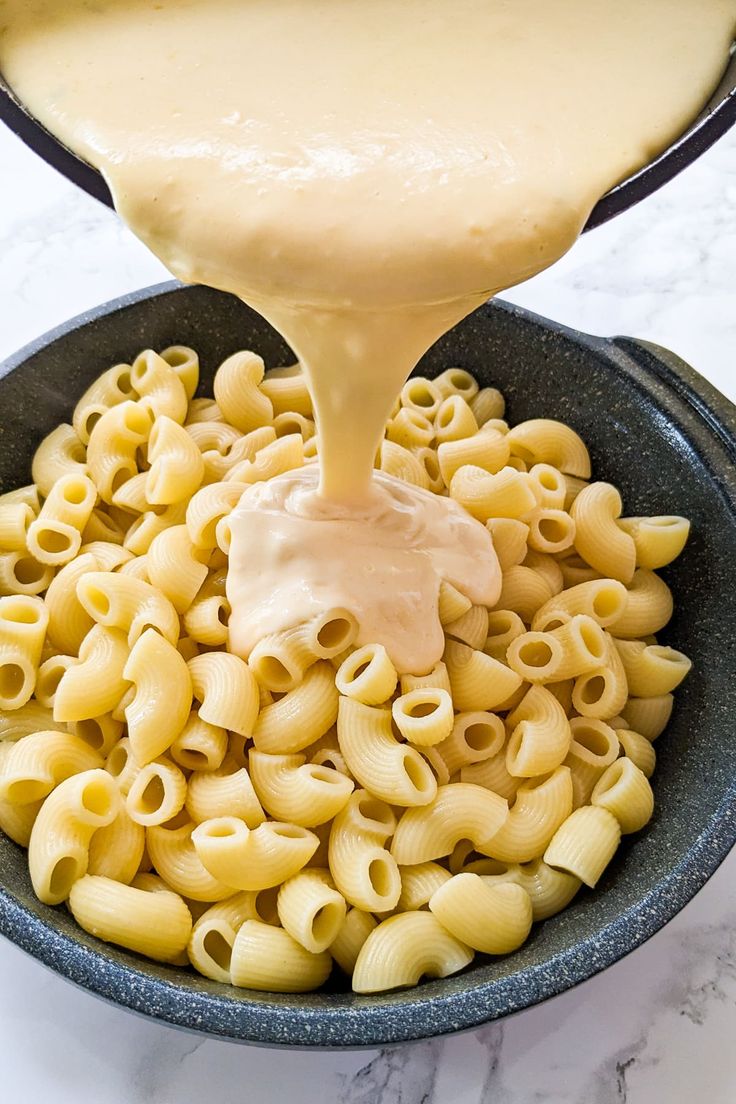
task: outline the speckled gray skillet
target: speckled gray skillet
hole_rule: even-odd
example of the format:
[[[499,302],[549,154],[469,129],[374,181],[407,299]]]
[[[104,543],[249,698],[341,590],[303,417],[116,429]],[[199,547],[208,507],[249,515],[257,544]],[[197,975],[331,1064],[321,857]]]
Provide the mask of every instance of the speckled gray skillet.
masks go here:
[[[421,366],[430,375],[449,365],[460,365],[506,393],[511,421],[545,414],[571,423],[590,445],[596,476],[613,480],[622,490],[628,514],[679,512],[693,518],[693,536],[681,560],[665,573],[678,605],[665,637],[692,656],[696,666],[678,696],[673,724],[657,744],[656,813],[647,830],[627,840],[596,893],[583,892],[566,912],[535,928],[529,942],[511,958],[479,962],[461,975],[402,993],[360,998],[336,985],[331,992],[283,996],[236,991],[174,968],[160,967],[100,943],[77,928],[66,910],[42,907],[32,895],[23,850],[0,838],[0,931],[46,965],[101,997],[175,1025],[238,1041],[301,1047],[373,1046],[457,1031],[523,1009],[573,986],[616,961],[658,930],[695,894],[736,841],[736,673],[734,661],[736,530],[736,420],[734,408],[670,353],[626,339],[607,341],[577,334],[505,304],[484,307],[440,342]],[[168,284],[108,304],[43,337],[0,367],[0,490],[28,481],[32,453],[41,436],[66,418],[89,381],[109,364],[130,359],[141,347],[186,343],[200,350],[207,389],[217,362],[240,346],[255,348],[272,364],[282,363],[286,347],[265,322],[232,298],[209,290]]]

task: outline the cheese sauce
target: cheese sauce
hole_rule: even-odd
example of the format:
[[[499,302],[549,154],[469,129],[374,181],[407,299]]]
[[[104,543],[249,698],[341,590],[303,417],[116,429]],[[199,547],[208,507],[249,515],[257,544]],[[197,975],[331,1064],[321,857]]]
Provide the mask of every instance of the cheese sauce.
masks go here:
[[[679,136],[712,91],[725,65],[736,22],[734,0],[367,0],[0,0],[0,67],[8,82],[44,125],[105,174],[120,214],[180,279],[232,291],[261,312],[289,340],[310,381],[320,436],[320,482],[291,514],[293,478],[273,490],[255,489],[234,515],[230,579],[232,644],[246,653],[257,632],[273,631],[311,604],[324,575],[336,604],[387,610],[392,603],[374,591],[377,577],[394,596],[415,595],[400,626],[377,615],[369,628],[404,670],[426,671],[438,657],[441,635],[434,613],[441,561],[433,554],[456,523],[454,505],[401,488],[403,510],[417,514],[406,530],[422,535],[407,573],[363,570],[392,545],[349,538],[349,524],[366,525],[381,495],[371,484],[374,455],[395,396],[419,357],[444,332],[491,295],[533,275],[569,249],[599,197]],[[486,596],[498,591],[499,571],[488,534],[479,526],[457,570],[466,590],[481,575]],[[257,554],[261,587],[284,597],[305,588],[305,602],[261,602],[243,579]],[[255,535],[285,552],[271,567],[255,546]],[[348,553],[363,590],[344,587]],[[267,524],[253,517],[268,501]]]

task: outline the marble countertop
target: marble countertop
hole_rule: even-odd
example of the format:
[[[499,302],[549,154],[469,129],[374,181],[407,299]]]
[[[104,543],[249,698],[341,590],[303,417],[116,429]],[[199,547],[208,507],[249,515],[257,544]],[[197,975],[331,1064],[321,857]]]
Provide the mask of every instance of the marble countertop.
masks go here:
[[[382,1051],[339,1053],[282,1053],[205,1040],[135,1017],[73,988],[0,939],[0,1026],[3,1098],[64,1104],[276,1104],[284,1099],[309,1104],[646,1104],[697,1102],[733,1104],[736,1086],[736,852],[685,910],[652,940],[601,975],[543,1006],[469,1034]],[[598,334],[632,334],[670,346],[734,400],[736,396],[736,130],[658,195],[584,238],[556,267],[506,297],[567,324]],[[73,188],[0,127],[0,358],[70,316],[126,291],[168,278],[164,269],[109,211]]]

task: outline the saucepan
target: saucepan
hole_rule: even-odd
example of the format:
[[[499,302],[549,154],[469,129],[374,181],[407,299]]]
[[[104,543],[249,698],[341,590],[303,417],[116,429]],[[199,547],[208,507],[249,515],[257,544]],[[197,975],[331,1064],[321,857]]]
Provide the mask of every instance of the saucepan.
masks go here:
[[[505,392],[511,422],[546,415],[571,424],[589,444],[596,475],[621,487],[628,514],[682,513],[692,518],[692,535],[683,555],[663,574],[675,594],[676,612],[662,639],[693,657],[694,669],[678,693],[673,720],[657,742],[655,819],[641,832],[628,837],[595,892],[583,891],[564,912],[536,926],[529,941],[514,955],[493,959],[479,957],[464,973],[406,991],[370,996],[354,995],[336,975],[329,990],[296,996],[234,990],[175,967],[160,966],[100,942],[77,927],[68,910],[40,905],[31,889],[25,852],[0,834],[0,932],[43,963],[98,996],[174,1025],[237,1041],[296,1047],[377,1046],[453,1032],[516,1012],[558,994],[614,963],[660,929],[699,890],[736,841],[736,682],[732,674],[736,595],[732,576],[736,553],[736,409],[694,372],[666,350],[625,338],[603,339],[575,332],[497,301],[481,308],[448,334],[427,355],[418,370],[433,376],[449,365],[465,368]],[[201,287],[166,284],[106,304],[40,338],[0,366],[0,492],[29,481],[31,457],[40,439],[61,421],[68,421],[75,403],[94,377],[109,365],[130,360],[141,348],[185,343],[199,350],[206,393],[218,362],[240,347],[257,349],[269,365],[284,363],[289,350],[265,321],[235,298]]]
[[[600,225],[654,192],[694,161],[736,122],[736,52],[732,50],[731,58],[717,87],[705,106],[682,135],[661,154],[640,170],[615,186],[594,206],[585,227],[587,231]],[[13,92],[0,73],[0,118],[31,148],[56,169],[91,195],[112,207],[112,197],[105,181],[100,173],[66,147],[35,119]]]

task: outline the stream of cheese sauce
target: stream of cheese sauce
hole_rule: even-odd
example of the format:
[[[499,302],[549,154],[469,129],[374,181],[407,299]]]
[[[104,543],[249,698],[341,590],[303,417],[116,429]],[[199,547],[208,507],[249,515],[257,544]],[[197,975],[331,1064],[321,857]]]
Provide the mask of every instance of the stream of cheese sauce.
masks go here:
[[[384,643],[402,670],[427,671],[442,651],[436,604],[447,534],[455,529],[456,506],[401,487],[401,517],[391,516],[399,490],[373,478],[375,450],[398,391],[419,358],[436,339],[491,295],[539,272],[570,248],[600,196],[667,146],[692,120],[723,72],[736,25],[733,0],[157,0],[0,0],[0,70],[37,119],[104,174],[122,217],[179,278],[234,292],[275,324],[300,359],[309,380],[320,436],[320,466],[271,489],[256,488],[232,518],[231,642],[246,653],[257,632],[276,631],[327,589],[334,604],[386,611],[361,627],[362,638]],[[501,576],[488,533],[468,518],[476,533],[458,548],[457,577],[488,605],[497,597]],[[397,533],[411,541],[413,568],[374,573],[371,558],[395,546]],[[265,535],[253,512],[267,506],[270,560],[254,543]],[[270,614],[240,576],[256,568]]]

